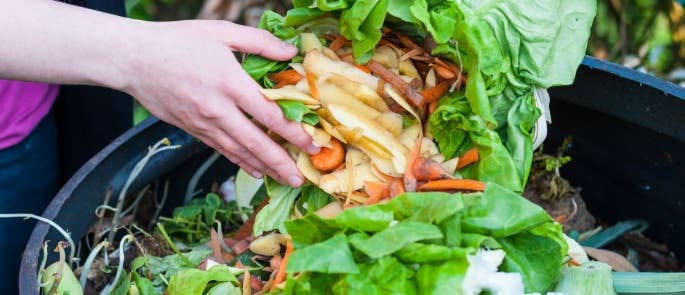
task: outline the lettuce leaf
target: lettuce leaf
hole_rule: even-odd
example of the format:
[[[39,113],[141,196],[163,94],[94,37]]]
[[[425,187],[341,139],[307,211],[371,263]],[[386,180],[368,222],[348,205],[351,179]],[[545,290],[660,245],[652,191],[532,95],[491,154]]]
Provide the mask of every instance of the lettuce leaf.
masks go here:
[[[253,230],[255,236],[260,236],[263,232],[277,229],[282,233],[287,233],[284,223],[288,220],[296,199],[300,194],[302,188],[295,188],[281,184],[267,176],[265,180],[267,191],[270,198],[269,203],[256,215]]]
[[[277,103],[281,109],[284,115],[288,120],[292,121],[305,123],[310,125],[314,125],[318,124],[319,120],[319,116],[300,101],[284,100],[278,100]]]
[[[414,275],[414,271],[400,262],[395,257],[387,256],[377,260],[371,264],[363,265],[359,274],[349,274],[333,285],[333,294],[376,294],[380,295],[389,294],[417,294],[417,287],[411,279]]]
[[[359,270],[353,259],[352,254],[345,234],[338,234],[327,240],[301,248],[296,251],[290,256],[287,266],[287,271],[292,272],[319,272],[331,274],[336,273],[358,273]]]
[[[590,30],[596,11],[596,0],[580,0],[576,1],[552,0],[513,1],[509,0],[459,0],[458,4],[462,11],[469,10],[473,17],[488,24],[505,56],[511,61],[512,70],[516,76],[526,83],[545,88],[558,85],[566,85],[572,83],[576,70],[583,58],[589,37]]]
[[[166,292],[171,295],[177,294],[182,295],[202,295],[209,282],[229,282],[237,285],[238,281],[227,265],[217,265],[205,271],[198,269],[187,269],[180,272],[171,278]]]
[[[463,92],[454,92],[448,96],[442,98],[436,110],[429,118],[428,127],[430,132],[434,137],[441,152],[447,159],[460,155],[472,147],[477,147],[480,155],[480,161],[460,171],[464,177],[483,181],[496,183],[516,192],[523,192],[524,180],[527,176],[520,174],[517,166],[531,166],[527,163],[515,164],[514,159],[496,131],[489,129],[482,118],[471,112],[470,105]],[[530,143],[532,151],[532,139]]]
[[[462,290],[461,285],[468,267],[468,262],[464,259],[454,259],[438,264],[425,264],[421,266],[417,272],[416,277],[417,285],[422,294],[440,295],[445,294],[464,294],[460,291]]]
[[[536,235],[529,232],[524,232],[516,235],[504,238],[498,240],[506,254],[505,259],[500,267],[501,271],[522,273],[525,289],[527,293],[538,292],[544,293],[553,288],[561,273],[563,265],[564,253],[561,252],[562,246],[556,241],[548,237]]]
[[[497,238],[509,236],[525,231],[543,224],[552,220],[544,209],[522,197],[494,183],[488,183],[485,190],[480,199],[480,203],[468,208],[465,215],[462,220],[462,230],[474,233],[479,233]]]
[[[371,258],[379,258],[393,253],[401,249],[405,246],[411,243],[426,240],[442,239],[443,235],[439,228],[434,225],[426,223],[410,221],[402,221],[382,231],[375,234],[367,239],[359,239],[350,241],[353,246]]]

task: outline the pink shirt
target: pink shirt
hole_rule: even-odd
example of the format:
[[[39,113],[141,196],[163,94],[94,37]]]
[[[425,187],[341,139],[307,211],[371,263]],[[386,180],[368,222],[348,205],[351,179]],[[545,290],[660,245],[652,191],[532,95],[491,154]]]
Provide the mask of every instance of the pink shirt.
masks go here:
[[[49,84],[17,81],[0,80],[0,149],[5,149],[22,141],[40,122],[49,111],[56,98],[58,91],[58,86]]]

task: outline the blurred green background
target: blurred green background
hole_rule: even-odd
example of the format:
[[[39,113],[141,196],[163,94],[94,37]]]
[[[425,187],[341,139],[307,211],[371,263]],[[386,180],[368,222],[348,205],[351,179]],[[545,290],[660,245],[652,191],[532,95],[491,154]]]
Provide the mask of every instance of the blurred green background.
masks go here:
[[[587,54],[627,66],[685,86],[685,12],[683,8],[684,0],[598,0],[597,15],[593,27]],[[282,11],[287,8],[289,1],[258,0],[126,0],[127,13],[131,18],[162,21],[198,18],[227,19],[231,21],[250,24],[255,22],[264,8]],[[136,107],[134,117],[136,123],[149,116],[143,108]]]

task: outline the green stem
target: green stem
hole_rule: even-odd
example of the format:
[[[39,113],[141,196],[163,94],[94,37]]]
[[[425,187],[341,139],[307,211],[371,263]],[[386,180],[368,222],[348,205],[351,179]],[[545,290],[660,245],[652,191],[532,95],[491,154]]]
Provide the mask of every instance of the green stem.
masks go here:
[[[183,261],[185,263],[189,266],[194,267],[195,265],[184,255],[183,255],[170,238],[166,232],[163,225],[160,223],[158,223],[157,226],[160,231],[160,232],[169,245],[172,249]]]

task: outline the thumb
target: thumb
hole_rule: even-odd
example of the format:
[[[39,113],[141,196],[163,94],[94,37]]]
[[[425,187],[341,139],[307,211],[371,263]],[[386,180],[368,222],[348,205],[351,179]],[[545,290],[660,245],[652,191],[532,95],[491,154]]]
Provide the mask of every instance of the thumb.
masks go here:
[[[229,46],[233,49],[241,52],[259,55],[272,60],[286,60],[290,59],[297,54],[297,48],[289,43],[282,41],[273,35],[268,31],[241,25],[233,24],[227,42]]]

